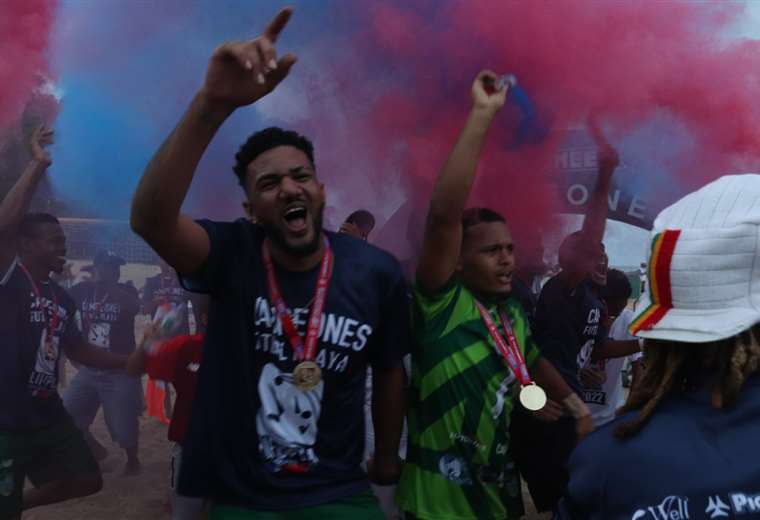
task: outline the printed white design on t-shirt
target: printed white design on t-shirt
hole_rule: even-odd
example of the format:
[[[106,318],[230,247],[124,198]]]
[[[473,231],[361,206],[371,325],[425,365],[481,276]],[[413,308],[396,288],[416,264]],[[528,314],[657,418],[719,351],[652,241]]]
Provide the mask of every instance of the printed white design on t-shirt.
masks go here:
[[[755,515],[760,513],[760,493],[754,495],[741,492],[731,492],[729,495],[733,510],[736,515],[740,515],[751,514]]]
[[[635,511],[630,520],[686,520],[690,518],[688,504],[688,498],[686,497],[672,495],[666,497],[659,505],[651,506]]]
[[[496,392],[496,401],[491,410],[492,419],[497,420],[503,411],[505,402],[505,397],[508,392],[510,387],[515,380],[514,374],[509,369],[508,375],[502,382]]]
[[[90,324],[88,335],[88,340],[90,344],[105,349],[110,349],[110,340],[111,324],[104,322],[96,322]]]
[[[719,495],[709,497],[708,505],[705,511],[706,514],[710,515],[710,519],[713,519],[723,517],[728,517],[731,510],[728,504],[723,502]]]
[[[448,480],[454,482],[460,485],[467,485],[471,484],[471,479],[468,473],[466,462],[462,459],[449,454],[444,454],[439,460],[439,472]]]
[[[362,351],[366,347],[373,332],[372,326],[345,316],[340,316],[333,313],[324,313],[320,325],[318,352],[314,360],[324,372],[343,373],[348,367],[351,354]],[[258,297],[255,302],[255,310],[254,323],[256,330],[254,347],[256,351],[270,354],[280,361],[284,362],[293,360],[293,353],[275,309],[266,298]],[[304,339],[310,308],[294,308],[289,310],[294,324]]]
[[[43,329],[37,351],[35,366],[29,377],[29,385],[33,395],[37,396],[46,397],[46,394],[55,390],[57,383],[57,365],[60,349],[60,340],[58,336],[54,336],[48,340],[48,333],[47,329]],[[40,394],[40,390],[44,391]]]
[[[317,424],[321,411],[321,404],[324,386],[323,380],[314,388],[305,392],[293,384],[292,374],[282,372],[275,364],[269,363],[263,367],[258,385],[261,407],[257,415],[256,422],[260,453],[272,471],[306,472],[319,460],[314,450],[317,434]]]
[[[589,364],[592,355],[595,342],[595,339],[590,339],[583,345],[578,354],[576,362],[579,369],[586,368]]]

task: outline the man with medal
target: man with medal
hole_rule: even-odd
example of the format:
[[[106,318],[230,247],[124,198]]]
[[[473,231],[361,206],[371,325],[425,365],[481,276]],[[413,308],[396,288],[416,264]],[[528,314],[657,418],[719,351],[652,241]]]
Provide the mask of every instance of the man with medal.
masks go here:
[[[119,369],[126,365],[126,356],[117,356],[89,344],[83,336],[76,304],[68,294],[50,278],[50,272],[61,273],[65,265],[66,241],[62,227],[54,215],[43,213],[27,213],[36,188],[52,161],[44,147],[53,141],[53,131],[40,126],[31,137],[31,162],[0,204],[0,334],[3,342],[0,351],[0,518],[18,518],[22,510],[96,493],[102,486],[102,479],[97,465],[81,433],[65,410],[57,391],[59,360],[63,351],[70,360],[86,365],[106,369]],[[27,477],[35,487],[23,489]]]
[[[524,310],[511,293],[515,266],[512,239],[504,218],[488,208],[464,209],[475,178],[478,159],[490,124],[505,102],[508,85],[499,85],[497,75],[486,70],[478,75],[471,87],[473,105],[463,129],[434,186],[416,278],[413,315],[416,340],[412,354],[412,395],[409,416],[409,448],[397,495],[397,504],[413,518],[436,519],[462,519],[519,518],[523,514],[520,479],[509,453],[509,422],[514,398],[547,420],[556,420],[565,409],[575,417],[579,437],[593,430],[590,412],[536,348]]]
[[[409,347],[409,314],[407,289],[399,263],[390,255],[365,242],[321,229],[326,190],[317,178],[313,145],[303,136],[276,127],[253,133],[237,152],[234,170],[244,192],[248,218],[230,222],[194,221],[179,212],[202,154],[226,119],[239,108],[250,105],[275,89],[297,61],[293,54],[278,55],[274,45],[293,10],[281,10],[258,39],[222,44],[212,55],[204,82],[179,124],[154,156],[139,185],[132,206],[131,226],[180,274],[186,289],[210,294],[210,314],[192,417],[184,440],[178,493],[212,499],[211,518],[383,518],[368,482],[394,484],[401,468],[397,453],[403,419],[405,378],[402,360]],[[363,470],[365,373],[372,367],[374,393],[375,455],[367,475]]]

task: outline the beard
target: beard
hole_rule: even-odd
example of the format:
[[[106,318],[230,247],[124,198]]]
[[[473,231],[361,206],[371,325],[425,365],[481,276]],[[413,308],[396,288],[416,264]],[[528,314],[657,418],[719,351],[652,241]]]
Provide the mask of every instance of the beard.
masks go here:
[[[313,235],[312,239],[305,243],[295,245],[288,242],[285,232],[282,229],[270,222],[263,221],[259,222],[263,228],[267,237],[280,249],[295,257],[306,257],[314,253],[319,249],[323,222],[323,215],[324,205],[316,211],[312,219]]]

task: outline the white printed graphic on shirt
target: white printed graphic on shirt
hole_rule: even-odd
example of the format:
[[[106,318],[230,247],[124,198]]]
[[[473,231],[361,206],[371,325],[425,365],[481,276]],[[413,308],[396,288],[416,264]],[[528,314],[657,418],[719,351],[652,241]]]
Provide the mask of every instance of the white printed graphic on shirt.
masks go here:
[[[48,328],[52,321],[51,317],[52,313],[50,309],[55,303],[46,298],[37,298],[31,294],[30,323],[43,326],[40,337],[35,360],[35,366],[29,377],[28,385],[32,395],[45,398],[56,392],[57,382],[57,364],[60,353],[60,337],[69,317],[65,309],[58,304],[57,309],[57,330],[50,339]]]
[[[321,411],[324,382],[322,380],[313,390],[303,391],[293,384],[292,374],[281,372],[279,368],[272,363],[268,363],[263,367],[258,386],[261,405],[256,420],[260,454],[267,463],[269,469],[276,472],[284,470],[299,473],[307,472],[319,460],[314,450],[317,434],[317,424]]]
[[[90,324],[88,335],[88,340],[90,344],[105,349],[110,349],[110,334],[111,324],[104,322],[96,322]]]
[[[627,357],[602,360],[593,364],[597,368],[606,372],[606,379],[603,384],[583,388],[582,398],[589,405],[596,427],[600,427],[614,419],[616,411],[623,403],[624,397],[621,374]],[[624,309],[611,326],[608,336],[614,340],[623,341],[635,339],[628,331],[628,327],[633,319],[634,313],[629,309]]]
[[[576,362],[579,369],[587,368],[591,359],[595,342],[595,339],[590,339],[583,345],[578,354]]]
[[[502,382],[499,388],[496,392],[496,401],[491,410],[492,419],[497,420],[502,413],[504,408],[505,397],[508,392],[510,387],[515,380],[515,376],[510,369],[507,377]]]
[[[631,520],[686,520],[690,518],[689,510],[688,497],[672,495],[665,498],[660,504],[654,505],[636,510],[632,515]]]
[[[57,383],[57,365],[60,349],[60,340],[58,336],[54,336],[48,340],[48,330],[43,328],[37,352],[34,370],[30,373],[29,386],[34,396],[46,397],[47,395],[55,390]]]
[[[470,485],[472,482],[468,471],[466,462],[462,459],[449,454],[444,454],[439,460],[439,471],[444,478],[460,485]]]
[[[349,317],[327,312],[322,317],[319,335],[319,346],[315,361],[324,373],[343,373],[348,369],[351,356],[365,349],[373,332],[372,326]],[[292,350],[283,332],[282,324],[275,310],[265,298],[259,296],[255,302],[255,351],[268,354],[284,362],[293,359]],[[310,312],[309,308],[293,308],[289,310],[294,323],[303,338]]]

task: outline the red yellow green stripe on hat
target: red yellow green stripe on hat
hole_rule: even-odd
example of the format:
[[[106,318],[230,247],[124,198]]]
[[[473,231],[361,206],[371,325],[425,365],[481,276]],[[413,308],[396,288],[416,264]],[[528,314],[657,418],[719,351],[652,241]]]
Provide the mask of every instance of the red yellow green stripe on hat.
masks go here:
[[[629,331],[633,334],[643,331],[650,330],[663,318],[672,307],[672,298],[670,274],[672,257],[680,234],[680,230],[667,230],[656,235],[653,240],[648,272],[649,293],[651,304],[629,325]]]

